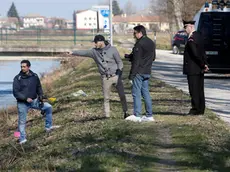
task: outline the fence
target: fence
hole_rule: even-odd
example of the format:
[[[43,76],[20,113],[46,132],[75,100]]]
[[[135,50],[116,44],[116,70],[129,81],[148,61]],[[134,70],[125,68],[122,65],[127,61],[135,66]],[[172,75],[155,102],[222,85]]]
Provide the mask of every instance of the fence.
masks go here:
[[[92,41],[95,35],[98,34],[96,30],[85,30],[63,29],[46,29],[38,28],[18,30],[0,28],[0,47],[7,47],[5,48],[12,47],[57,47],[68,48],[84,44],[84,46],[92,46]],[[151,39],[156,40],[157,48],[164,49],[171,49],[171,34],[164,32],[158,32],[156,33],[152,32],[147,34]],[[115,33],[113,39],[114,44],[119,44],[123,42],[123,41],[132,40],[133,36],[133,33],[123,34],[125,33],[119,34]],[[109,33],[100,32],[108,39],[109,37]]]
[[[0,28],[0,42],[1,46],[8,47],[12,47],[16,46],[18,47],[23,46],[21,47],[29,46],[56,47],[69,47],[84,43],[85,44],[90,43],[93,39],[96,34],[96,30],[84,31],[72,29],[46,29],[38,28],[30,29],[16,30],[12,29]],[[103,34],[107,37],[109,35],[107,34]]]

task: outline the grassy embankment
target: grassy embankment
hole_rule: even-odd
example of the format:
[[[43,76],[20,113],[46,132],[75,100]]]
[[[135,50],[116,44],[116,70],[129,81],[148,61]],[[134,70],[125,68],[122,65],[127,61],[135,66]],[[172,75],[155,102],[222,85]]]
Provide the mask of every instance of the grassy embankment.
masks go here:
[[[54,123],[63,126],[49,134],[44,133],[44,122],[38,112],[29,112],[27,126],[28,142],[22,146],[16,144],[12,136],[17,126],[17,115],[12,111],[2,112],[0,120],[0,138],[0,171],[73,171],[184,171],[188,172],[195,171],[230,171],[230,135],[228,126],[216,117],[209,109],[204,116],[183,116],[189,110],[189,97],[180,91],[156,79],[152,79],[150,85],[151,94],[153,99],[153,109],[155,116],[156,122],[152,123],[138,123],[128,122],[122,119],[122,112],[118,97],[114,89],[111,98],[111,107],[112,115],[110,119],[104,119],[102,106],[103,100],[100,78],[97,72],[97,68],[92,60],[88,59],[82,61],[81,59],[74,62],[72,60],[60,69],[43,79],[43,84],[47,94],[51,97],[56,97],[57,101],[53,105],[54,115],[53,113]],[[127,78],[130,66],[129,62],[124,62],[124,83],[130,110],[132,107],[130,88]],[[81,89],[89,96],[85,97],[81,96],[75,98],[72,94]],[[76,67],[79,62],[81,63]]]

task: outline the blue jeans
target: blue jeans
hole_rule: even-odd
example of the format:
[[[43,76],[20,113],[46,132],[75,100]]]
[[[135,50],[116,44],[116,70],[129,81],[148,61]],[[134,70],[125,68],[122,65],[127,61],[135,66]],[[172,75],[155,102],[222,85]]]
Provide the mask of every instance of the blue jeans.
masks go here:
[[[132,94],[133,98],[134,114],[136,116],[141,116],[142,107],[142,103],[141,98],[142,96],[144,98],[146,114],[147,117],[151,117],[152,115],[152,100],[149,91],[149,83],[150,75],[148,74],[137,74],[132,81]]]
[[[19,117],[18,122],[18,129],[20,133],[20,137],[19,140],[21,141],[25,139],[26,138],[26,134],[25,130],[26,126],[26,120],[28,111],[31,107],[33,109],[44,110],[45,112],[46,117],[45,122],[45,128],[49,128],[52,127],[52,106],[48,103],[45,102],[43,108],[39,107],[39,101],[36,99],[32,101],[34,102],[29,103],[25,102],[17,102],[18,114]]]

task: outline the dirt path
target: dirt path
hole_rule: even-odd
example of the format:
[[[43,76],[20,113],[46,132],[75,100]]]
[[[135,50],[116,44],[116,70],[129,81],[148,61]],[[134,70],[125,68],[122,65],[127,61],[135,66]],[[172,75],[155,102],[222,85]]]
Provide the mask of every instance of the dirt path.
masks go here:
[[[172,139],[171,137],[169,128],[163,126],[159,126],[158,129],[157,134],[158,132],[157,144],[158,142],[157,155],[159,159],[160,159],[158,163],[156,163],[156,170],[159,172],[178,172],[181,170],[177,168],[176,167],[176,161],[173,160],[172,155],[175,150],[171,145],[172,145]]]

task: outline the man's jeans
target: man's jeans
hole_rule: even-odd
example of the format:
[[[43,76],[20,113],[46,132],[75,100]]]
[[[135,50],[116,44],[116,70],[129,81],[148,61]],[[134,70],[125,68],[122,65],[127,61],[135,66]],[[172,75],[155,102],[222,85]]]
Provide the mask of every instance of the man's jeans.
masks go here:
[[[147,117],[151,117],[152,115],[152,100],[149,91],[149,83],[150,75],[146,74],[137,74],[132,81],[132,94],[133,98],[134,114],[136,116],[141,116],[142,108],[142,104],[141,97],[143,97],[144,98],[146,114]]]
[[[19,141],[21,141],[25,139],[26,138],[26,134],[25,130],[26,126],[26,120],[28,111],[31,107],[33,109],[44,110],[46,116],[45,123],[45,128],[49,128],[52,127],[52,106],[48,103],[44,102],[44,106],[42,107],[43,108],[39,107],[39,102],[36,98],[32,103],[23,102],[19,102],[17,103],[18,113],[19,118],[18,121],[18,129],[20,133],[20,136]]]

